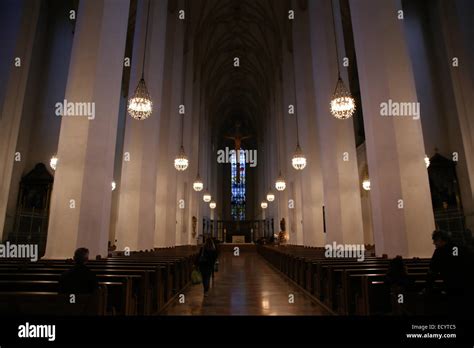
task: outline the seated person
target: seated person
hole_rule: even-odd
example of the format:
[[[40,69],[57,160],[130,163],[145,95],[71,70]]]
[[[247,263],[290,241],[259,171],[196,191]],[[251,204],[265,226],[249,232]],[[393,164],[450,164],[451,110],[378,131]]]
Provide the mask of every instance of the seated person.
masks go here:
[[[440,231],[434,231],[432,236],[433,242],[436,248],[433,254],[430,264],[427,279],[427,291],[431,290],[437,277],[440,277],[444,283],[444,290],[448,299],[449,309],[453,311],[464,312],[469,308],[472,308],[472,294],[473,284],[472,280],[473,266],[473,260],[472,255],[467,248],[453,244],[447,233]]]
[[[89,250],[86,248],[78,248],[74,254],[74,267],[61,275],[59,282],[59,293],[66,294],[92,294],[98,287],[98,281],[96,275],[85,265],[89,259]]]
[[[407,271],[406,266],[401,256],[398,256],[390,261],[388,271],[386,275],[386,282],[391,288],[394,293],[404,292],[411,285],[409,280]]]
[[[393,314],[402,314],[406,313],[406,308],[404,305],[405,299],[401,302],[399,302],[399,296],[401,295],[405,297],[410,289],[412,285],[409,278],[406,266],[401,256],[397,256],[389,262],[389,268],[385,278],[385,282],[390,288],[390,293],[391,297],[392,307]]]

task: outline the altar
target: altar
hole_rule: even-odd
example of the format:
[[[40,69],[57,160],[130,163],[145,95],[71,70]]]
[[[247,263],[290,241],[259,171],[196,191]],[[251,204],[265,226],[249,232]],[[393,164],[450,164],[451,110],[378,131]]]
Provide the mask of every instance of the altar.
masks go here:
[[[232,243],[235,244],[239,244],[246,243],[245,239],[245,235],[232,235]]]

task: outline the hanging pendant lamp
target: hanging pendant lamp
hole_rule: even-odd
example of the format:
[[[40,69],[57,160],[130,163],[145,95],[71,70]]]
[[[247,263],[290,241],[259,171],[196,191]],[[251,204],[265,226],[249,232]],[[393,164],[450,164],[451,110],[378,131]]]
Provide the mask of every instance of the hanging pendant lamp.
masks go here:
[[[179,152],[177,156],[174,161],[175,168],[179,171],[184,171],[188,168],[189,162],[187,157],[185,153],[183,142],[184,134],[184,122],[185,112],[181,112],[181,143]],[[182,106],[185,102],[185,92],[186,70],[186,46],[187,45],[183,44],[183,58],[182,81]]]
[[[198,139],[197,160],[197,174],[196,178],[193,183],[193,189],[197,192],[199,192],[203,190],[204,186],[204,184],[200,177],[199,173],[200,169],[200,150],[201,130],[201,120],[199,120],[199,132]],[[200,105],[202,105],[202,89],[200,89]]]
[[[306,158],[300,146],[299,139],[299,128],[298,117],[297,104],[296,81],[296,73],[293,80],[294,82],[294,99],[295,107],[294,105],[295,111],[296,133],[296,138],[297,142],[295,151],[292,158],[292,165],[294,169],[299,170],[303,170],[306,166],[307,163]]]
[[[197,192],[202,191],[202,190],[204,186],[203,182],[200,178],[199,174],[197,174],[197,176],[194,182],[193,183],[193,189]]]
[[[336,118],[341,119],[345,119],[349,118],[354,114],[356,107],[355,101],[350,92],[345,86],[343,81],[340,75],[339,64],[339,59],[337,37],[334,15],[334,11],[332,2],[331,0],[331,5],[333,26],[335,42],[336,56],[337,65],[338,73],[338,78],[334,92],[331,99],[330,106],[330,111],[332,115]]]
[[[266,197],[268,202],[273,202],[275,200],[275,196],[273,192],[271,190],[267,193]]]
[[[279,176],[276,181],[275,183],[275,187],[278,191],[282,191],[285,190],[286,186],[286,183],[280,171]]]
[[[151,0],[148,1],[148,7],[146,25],[145,40],[143,56],[142,71],[141,78],[138,84],[132,97],[128,101],[127,110],[130,116],[138,120],[143,120],[148,118],[152,114],[153,108],[153,104],[144,79],[144,73],[146,52],[148,31],[148,24],[150,8]]]

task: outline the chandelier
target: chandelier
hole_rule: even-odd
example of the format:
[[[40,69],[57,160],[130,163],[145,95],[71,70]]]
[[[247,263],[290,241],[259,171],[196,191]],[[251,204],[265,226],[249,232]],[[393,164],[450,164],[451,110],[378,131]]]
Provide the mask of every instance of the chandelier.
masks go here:
[[[304,155],[300,146],[299,137],[298,111],[296,110],[297,106],[296,80],[296,76],[295,75],[293,80],[294,84],[294,89],[295,111],[296,133],[296,148],[294,154],[293,153],[292,164],[293,168],[297,170],[303,170],[306,166],[307,160],[306,162],[306,158]]]
[[[354,114],[355,110],[355,101],[352,97],[350,93],[346,88],[340,76],[339,76],[334,93],[333,94],[332,99],[330,103],[330,108],[331,114],[335,117],[339,119],[345,119],[349,118]]]
[[[58,161],[58,159],[56,155],[53,155],[50,160],[50,167],[54,170],[56,170]]]
[[[369,191],[370,189],[370,180],[368,179],[364,179],[362,183],[362,186],[364,190]]]
[[[211,201],[209,204],[209,206],[211,209],[215,209],[216,207],[216,202],[215,201]]]
[[[294,169],[298,170],[302,170],[306,167],[307,161],[306,163],[306,158],[301,149],[299,143],[298,143],[292,159],[292,165]]]
[[[193,183],[193,189],[197,192],[202,191],[203,187],[203,182],[200,178],[199,174],[197,174],[197,176],[194,182]]]
[[[148,24],[151,0],[149,0],[148,4],[148,8],[146,24],[145,39],[143,58],[141,78],[135,90],[135,92],[131,98],[129,98],[127,106],[127,110],[130,116],[138,120],[143,120],[148,118],[152,114],[153,108],[153,104],[144,79],[144,72],[146,53],[148,30]]]
[[[175,167],[178,171],[185,171],[188,167],[189,162],[184,150],[183,140],[184,136],[184,119],[185,115],[184,110],[182,111],[182,113],[180,109],[181,119],[181,141],[180,150],[177,156],[174,161]],[[183,67],[181,92],[182,104],[180,104],[184,106],[185,100],[185,85],[186,77],[185,79],[186,73],[186,45],[183,45]]]
[[[268,207],[268,203],[266,201],[262,201],[264,202],[261,202],[261,207],[262,209],[266,209]]]
[[[266,197],[268,202],[273,202],[275,200],[275,196],[271,190],[267,193]]]
[[[281,191],[285,190],[286,187],[286,183],[281,174],[281,171],[275,183],[275,188],[279,191]]]
[[[127,109],[130,116],[138,120],[143,120],[149,117],[152,113],[153,108],[153,104],[146,86],[143,75],[139,82],[134,94],[128,101],[128,105]]]
[[[207,189],[203,196],[203,201],[207,203],[211,201],[212,198],[209,192],[208,193]]]
[[[336,118],[341,119],[345,119],[350,118],[354,114],[355,110],[355,101],[352,97],[350,92],[346,88],[340,75],[339,64],[339,57],[338,50],[337,35],[335,21],[334,10],[331,2],[332,17],[335,42],[336,57],[338,74],[338,80],[333,94],[331,99],[330,106],[330,111],[332,115]]]
[[[181,144],[180,150],[177,156],[174,161],[174,165],[177,171],[184,171],[188,168],[189,162],[184,150],[184,148]]]

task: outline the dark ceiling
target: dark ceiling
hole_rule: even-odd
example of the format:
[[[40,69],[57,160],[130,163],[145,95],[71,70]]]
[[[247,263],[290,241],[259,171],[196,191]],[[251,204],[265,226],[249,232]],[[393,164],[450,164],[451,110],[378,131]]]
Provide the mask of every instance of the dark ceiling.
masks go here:
[[[275,79],[279,78],[284,40],[289,31],[287,13],[290,3],[286,0],[194,0],[189,2],[191,13],[191,34],[194,39],[194,67],[200,73],[204,86],[204,95],[209,115],[209,124],[216,134],[230,133],[239,119],[242,124],[242,133],[254,135],[254,139],[258,137],[258,130],[262,129],[264,118],[268,116],[274,88],[277,84]],[[240,67],[234,67],[234,57],[239,57]]]

